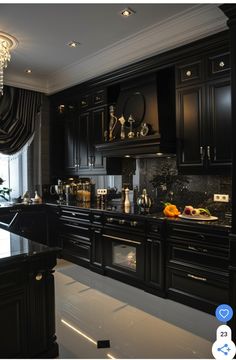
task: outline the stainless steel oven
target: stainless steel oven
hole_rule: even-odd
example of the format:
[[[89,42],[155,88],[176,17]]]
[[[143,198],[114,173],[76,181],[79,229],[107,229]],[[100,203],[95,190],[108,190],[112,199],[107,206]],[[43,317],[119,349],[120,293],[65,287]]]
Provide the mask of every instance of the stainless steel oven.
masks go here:
[[[106,220],[103,234],[104,258],[105,270],[112,275],[116,275],[124,280],[131,279],[144,280],[144,268],[145,248],[144,244],[145,240],[144,223],[134,220],[126,219],[119,217],[107,217]]]

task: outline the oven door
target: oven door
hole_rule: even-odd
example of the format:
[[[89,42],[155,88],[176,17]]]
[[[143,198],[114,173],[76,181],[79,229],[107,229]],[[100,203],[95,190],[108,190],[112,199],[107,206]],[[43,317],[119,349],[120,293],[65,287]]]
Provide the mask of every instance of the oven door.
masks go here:
[[[131,234],[115,232],[109,233],[110,232],[103,234],[104,249],[105,255],[104,259],[105,263],[105,267],[108,272],[116,273],[130,278],[142,280],[144,279],[144,248],[143,239],[138,237]]]

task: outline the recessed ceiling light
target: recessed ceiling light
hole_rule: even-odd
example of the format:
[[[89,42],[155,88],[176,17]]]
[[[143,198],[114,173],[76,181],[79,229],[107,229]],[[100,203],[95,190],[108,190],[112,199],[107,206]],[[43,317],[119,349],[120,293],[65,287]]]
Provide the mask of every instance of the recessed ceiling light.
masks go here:
[[[120,15],[124,17],[128,17],[134,14],[135,12],[135,11],[129,8],[127,8],[123,9],[120,13]]]
[[[72,48],[75,48],[79,45],[81,44],[77,41],[70,41],[67,45]]]
[[[31,74],[32,72],[32,70],[30,69],[26,69],[25,72],[27,74]]]

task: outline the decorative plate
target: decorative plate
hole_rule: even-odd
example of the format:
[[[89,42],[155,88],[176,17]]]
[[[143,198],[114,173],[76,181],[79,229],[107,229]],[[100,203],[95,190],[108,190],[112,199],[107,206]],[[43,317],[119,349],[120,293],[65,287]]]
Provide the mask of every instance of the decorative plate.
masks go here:
[[[211,221],[218,220],[218,217],[212,216],[208,216],[204,217],[202,216],[186,215],[181,214],[180,213],[179,218],[191,220],[204,221]]]

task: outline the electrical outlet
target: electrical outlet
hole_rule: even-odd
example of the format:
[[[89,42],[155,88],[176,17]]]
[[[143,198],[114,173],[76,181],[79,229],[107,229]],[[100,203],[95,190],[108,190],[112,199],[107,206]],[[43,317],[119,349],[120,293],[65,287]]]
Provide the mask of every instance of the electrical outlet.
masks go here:
[[[214,194],[214,202],[229,202],[229,195],[227,194]]]
[[[97,189],[97,195],[107,195],[107,189]]]

